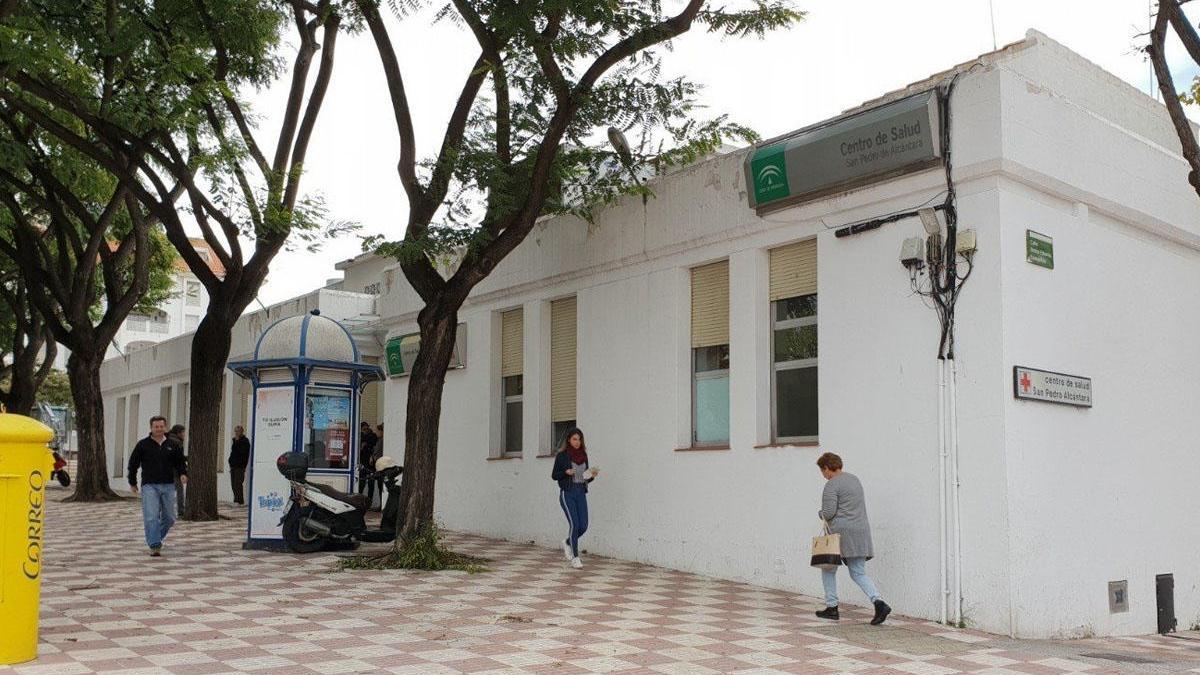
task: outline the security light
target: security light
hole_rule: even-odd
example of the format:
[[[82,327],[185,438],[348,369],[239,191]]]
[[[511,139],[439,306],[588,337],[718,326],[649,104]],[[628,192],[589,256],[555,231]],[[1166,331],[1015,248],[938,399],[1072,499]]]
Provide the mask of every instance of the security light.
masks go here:
[[[625,166],[631,168],[633,163],[630,146],[624,134],[618,129],[614,127],[609,127],[607,131],[608,139],[610,143],[621,159]]]

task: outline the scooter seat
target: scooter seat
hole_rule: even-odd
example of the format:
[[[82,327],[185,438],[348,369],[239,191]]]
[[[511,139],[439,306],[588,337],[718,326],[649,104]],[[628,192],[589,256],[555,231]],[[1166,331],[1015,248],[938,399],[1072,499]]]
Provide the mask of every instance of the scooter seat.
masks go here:
[[[344,493],[330,486],[319,483],[309,483],[310,486],[314,487],[327,496],[349,504],[359,510],[366,512],[369,506],[369,501],[365,495]]]

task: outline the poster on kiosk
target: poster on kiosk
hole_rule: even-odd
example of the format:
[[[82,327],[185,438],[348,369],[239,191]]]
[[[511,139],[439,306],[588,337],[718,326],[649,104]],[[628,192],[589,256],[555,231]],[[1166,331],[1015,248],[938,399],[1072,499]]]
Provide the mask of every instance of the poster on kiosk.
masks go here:
[[[291,451],[294,432],[294,419],[295,391],[292,386],[281,387],[261,388],[256,391],[253,448],[254,461],[251,479],[253,483],[250,507],[250,537],[254,539],[282,539],[282,530],[280,522],[289,504],[290,484],[276,468],[277,456]]]

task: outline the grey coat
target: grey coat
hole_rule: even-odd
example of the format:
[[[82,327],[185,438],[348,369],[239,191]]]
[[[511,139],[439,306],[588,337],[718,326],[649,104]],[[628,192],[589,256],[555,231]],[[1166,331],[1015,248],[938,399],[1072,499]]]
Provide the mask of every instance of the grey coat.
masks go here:
[[[873,551],[870,526],[865,505],[864,490],[858,478],[852,474],[843,472],[826,482],[822,496],[822,507],[819,512],[819,517],[829,522],[831,532],[841,535],[841,553],[843,558],[863,557],[869,559],[873,556]]]

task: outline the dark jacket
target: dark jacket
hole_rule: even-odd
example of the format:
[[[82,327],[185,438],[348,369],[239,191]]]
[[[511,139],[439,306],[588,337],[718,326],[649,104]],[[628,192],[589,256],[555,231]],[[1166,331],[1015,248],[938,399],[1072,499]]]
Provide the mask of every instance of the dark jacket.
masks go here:
[[[161,444],[148,436],[138,442],[130,456],[127,469],[129,484],[134,487],[138,484],[137,473],[140,467],[142,474],[142,484],[173,484],[177,476],[187,476],[186,459],[180,446],[169,438],[165,438]]]
[[[360,431],[360,441],[359,464],[373,469],[373,464],[372,459],[380,439],[372,430]]]
[[[552,473],[552,479],[557,481],[561,490],[566,490],[570,489],[573,483],[573,476],[566,474],[566,471],[572,468],[573,463],[568,452],[564,451],[559,452],[555,457]],[[579,485],[586,493],[588,488],[587,484],[591,482],[595,478],[589,478]],[[585,461],[584,465],[586,470],[589,466],[589,462]]]
[[[231,453],[229,457],[229,467],[239,469],[245,469],[249,461],[251,449],[250,440],[244,436],[234,440],[231,447]]]

